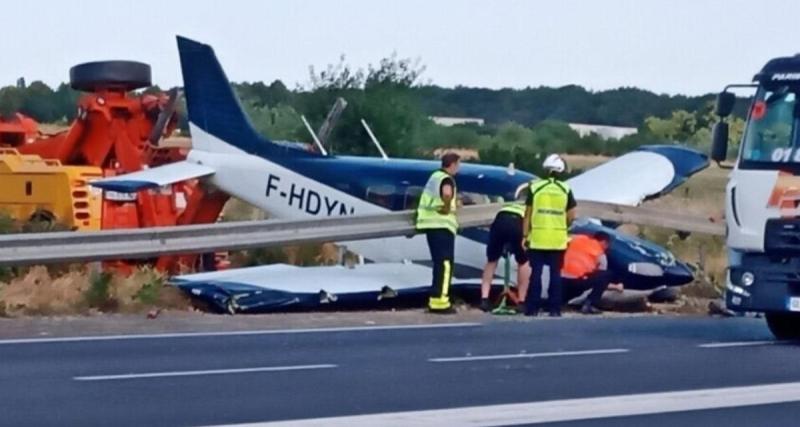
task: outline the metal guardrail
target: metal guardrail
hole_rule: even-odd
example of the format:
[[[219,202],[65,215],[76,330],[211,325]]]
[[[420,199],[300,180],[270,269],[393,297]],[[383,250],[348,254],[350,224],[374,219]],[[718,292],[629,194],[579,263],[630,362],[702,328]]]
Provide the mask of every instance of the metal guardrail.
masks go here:
[[[705,234],[717,236],[726,236],[726,227],[723,219],[716,220],[711,218],[688,214],[672,212],[664,212],[664,209],[647,206],[636,207],[596,202],[578,201],[578,216],[597,218],[603,220],[622,224],[627,223],[670,229],[683,232]]]
[[[412,211],[405,211],[372,215],[288,221],[280,220],[241,222],[88,232],[64,232],[0,235],[0,266],[97,261],[116,259],[134,259],[151,258],[160,255],[271,247],[313,242],[334,241],[350,241],[415,234]],[[689,232],[724,235],[724,226],[692,216],[681,214],[666,214],[655,208],[637,208],[593,202],[579,202],[579,215],[622,223],[633,223],[663,227]],[[458,213],[460,226],[465,227],[489,226],[499,208],[499,204],[462,207]]]

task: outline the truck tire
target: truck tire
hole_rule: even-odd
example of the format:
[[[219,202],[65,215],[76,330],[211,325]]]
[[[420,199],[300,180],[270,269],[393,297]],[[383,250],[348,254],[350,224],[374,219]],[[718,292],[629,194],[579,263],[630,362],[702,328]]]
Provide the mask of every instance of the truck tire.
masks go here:
[[[43,209],[38,209],[31,214],[26,223],[22,227],[24,232],[45,232],[54,230],[58,224],[57,217],[50,211]]]
[[[152,85],[151,72],[151,66],[140,62],[116,60],[117,61],[104,61],[84,63],[73,66],[70,70],[70,86],[74,89],[87,92],[93,92],[106,87],[123,88],[126,92],[150,86]]]
[[[766,318],[767,324],[774,337],[780,340],[796,340],[800,339],[800,314],[796,313],[774,312],[766,313]]]
[[[51,212],[47,210],[42,209],[38,209],[32,213],[29,219],[30,222],[34,222],[43,223],[50,226],[55,224],[57,221],[56,216]]]

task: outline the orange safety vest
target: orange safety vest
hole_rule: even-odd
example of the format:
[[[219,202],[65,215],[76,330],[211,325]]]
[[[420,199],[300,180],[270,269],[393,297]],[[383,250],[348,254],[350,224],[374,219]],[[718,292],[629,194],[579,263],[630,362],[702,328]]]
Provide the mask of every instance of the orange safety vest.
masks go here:
[[[594,238],[584,235],[573,235],[567,247],[562,268],[562,275],[571,278],[582,278],[587,276],[597,270],[599,262],[605,251],[602,243]]]

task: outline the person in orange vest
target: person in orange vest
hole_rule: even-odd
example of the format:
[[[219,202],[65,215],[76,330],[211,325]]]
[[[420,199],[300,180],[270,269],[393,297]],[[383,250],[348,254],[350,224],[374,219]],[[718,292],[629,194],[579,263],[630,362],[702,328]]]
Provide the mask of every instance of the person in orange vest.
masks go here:
[[[611,241],[611,236],[604,232],[598,232],[592,236],[580,234],[573,235],[568,243],[561,272],[562,277],[565,283],[565,287],[578,288],[583,292],[587,289],[592,289],[582,306],[581,310],[582,314],[599,314],[603,312],[597,307],[605,290],[610,286],[614,274],[608,269],[608,261],[606,253]]]

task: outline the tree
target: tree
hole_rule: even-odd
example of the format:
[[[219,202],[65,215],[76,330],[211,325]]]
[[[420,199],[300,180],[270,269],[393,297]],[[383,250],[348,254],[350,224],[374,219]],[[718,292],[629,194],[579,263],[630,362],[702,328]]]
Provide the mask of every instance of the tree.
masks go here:
[[[671,117],[665,119],[654,117],[649,117],[645,119],[645,124],[649,132],[657,138],[674,141],[688,141],[697,130],[698,121],[695,113],[682,110],[671,112]]]
[[[265,137],[275,140],[286,140],[295,141],[304,140],[307,135],[299,114],[290,106],[284,105],[279,105],[275,107],[261,106],[247,102],[243,104],[246,112],[256,130]]]
[[[424,72],[426,67],[422,65],[419,58],[413,60],[410,58],[398,58],[397,53],[394,51],[390,57],[381,59],[378,66],[368,65],[368,70],[363,84],[366,89],[379,86],[394,86],[405,89],[411,88],[417,85],[419,79]]]
[[[383,59],[376,65],[368,65],[366,70],[350,67],[342,56],[337,64],[328,65],[323,71],[317,72],[313,66],[309,68],[310,74],[308,86],[296,94],[294,105],[313,123],[321,123],[327,114],[328,110],[339,96],[348,100],[348,107],[342,114],[328,142],[338,153],[359,154],[375,154],[375,150],[360,123],[362,118],[367,121],[387,152],[393,156],[415,156],[419,154],[420,141],[429,120],[421,110],[418,99],[411,89],[417,82],[424,69],[418,62],[393,55]]]
[[[75,117],[77,113],[77,103],[81,93],[73,89],[67,83],[61,83],[54,93],[53,103],[55,107],[57,121],[66,122],[72,121]]]
[[[313,65],[309,66],[309,77],[310,91],[325,90],[336,90],[359,89],[363,87],[365,77],[362,69],[352,70],[350,66],[346,63],[346,56],[342,53],[337,64],[329,64],[324,71],[317,72]]]
[[[580,145],[581,140],[579,135],[564,122],[552,120],[545,120],[532,128],[534,135],[534,142],[536,147],[540,152],[547,153],[572,153],[581,152]]]
[[[41,122],[55,122],[59,117],[58,106],[53,102],[54,96],[54,91],[44,83],[40,81],[33,81],[24,91],[24,98],[19,110],[23,113]]]
[[[23,90],[14,86],[9,86],[0,88],[0,116],[5,117],[9,117],[20,110],[24,101],[24,94]]]
[[[745,122],[742,118],[734,117],[728,119],[729,127],[729,133],[728,156],[736,156],[739,150],[740,145],[744,134],[745,126]]]
[[[280,80],[275,80],[268,86],[261,82],[252,82],[234,83],[233,86],[239,97],[251,103],[260,107],[267,106],[276,106],[280,104],[289,104],[291,99],[291,93]]]

